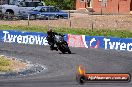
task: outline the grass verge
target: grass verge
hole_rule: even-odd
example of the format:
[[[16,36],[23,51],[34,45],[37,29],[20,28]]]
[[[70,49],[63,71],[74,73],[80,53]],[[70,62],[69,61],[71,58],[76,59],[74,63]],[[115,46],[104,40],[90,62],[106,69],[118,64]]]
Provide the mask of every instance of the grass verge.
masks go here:
[[[75,34],[82,35],[97,36],[105,36],[110,37],[110,36],[114,37],[127,38],[132,38],[132,32],[127,30],[123,30],[119,29],[121,30],[117,29],[92,29],[94,30],[89,29],[75,28],[54,28],[55,31],[60,33],[67,34]],[[46,32],[48,28],[48,27],[33,26],[18,26],[10,25],[12,26],[8,25],[0,25],[0,29],[3,30],[14,30],[23,31],[38,32]]]
[[[27,68],[27,63],[22,62],[17,60],[12,60],[12,59],[7,57],[3,55],[0,55],[0,72],[18,72],[20,70],[25,68],[26,66]]]
[[[0,72],[7,72],[12,71],[12,66],[11,68],[12,62],[13,61],[11,61],[4,56],[0,55]]]

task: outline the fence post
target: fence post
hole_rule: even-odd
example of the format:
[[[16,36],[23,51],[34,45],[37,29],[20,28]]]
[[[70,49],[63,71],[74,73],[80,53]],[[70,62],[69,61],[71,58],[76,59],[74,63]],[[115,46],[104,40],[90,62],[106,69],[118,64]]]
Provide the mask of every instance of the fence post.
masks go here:
[[[28,13],[28,27],[29,25],[30,15]]]
[[[94,26],[94,18],[93,14],[94,10],[92,10],[92,21],[91,28],[93,32]]]
[[[70,19],[70,10],[68,13],[68,19]]]
[[[70,29],[72,27],[70,15],[70,11],[69,10],[68,15],[69,25]]]
[[[71,20],[71,18],[69,23],[70,29],[72,27]]]

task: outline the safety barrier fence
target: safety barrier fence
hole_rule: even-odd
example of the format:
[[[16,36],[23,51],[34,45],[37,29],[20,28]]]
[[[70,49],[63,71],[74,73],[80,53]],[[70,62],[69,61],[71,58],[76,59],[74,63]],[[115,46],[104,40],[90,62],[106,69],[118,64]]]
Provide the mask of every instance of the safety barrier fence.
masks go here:
[[[111,49],[125,51],[132,51],[132,38],[121,38],[113,37],[97,36],[91,36],[81,35],[77,35],[65,34],[65,35],[64,39],[68,42],[69,46],[73,47],[77,47],[92,48],[96,48]],[[48,45],[48,43],[46,39],[47,34],[46,33],[36,32],[25,32],[10,30],[0,30],[0,41],[3,42],[15,43],[30,44],[47,45]]]

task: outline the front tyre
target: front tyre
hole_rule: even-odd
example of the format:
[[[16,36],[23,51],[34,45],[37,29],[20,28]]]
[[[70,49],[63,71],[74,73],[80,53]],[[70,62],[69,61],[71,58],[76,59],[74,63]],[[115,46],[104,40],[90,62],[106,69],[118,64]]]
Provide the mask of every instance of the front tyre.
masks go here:
[[[68,53],[71,54],[71,50],[70,50],[68,45],[66,41],[65,43],[65,48]]]
[[[69,54],[71,54],[70,48],[68,51]]]
[[[13,20],[14,12],[10,11],[6,11],[4,17],[4,19]]]

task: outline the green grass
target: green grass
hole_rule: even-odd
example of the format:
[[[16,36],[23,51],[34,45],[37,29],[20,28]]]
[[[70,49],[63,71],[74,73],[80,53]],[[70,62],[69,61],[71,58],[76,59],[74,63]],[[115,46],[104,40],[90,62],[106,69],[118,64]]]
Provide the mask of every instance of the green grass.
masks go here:
[[[112,29],[92,29],[94,30],[88,29],[74,28],[54,28],[54,31],[65,34],[73,34],[82,35],[97,36],[105,36],[109,37],[111,36],[115,37],[128,38],[132,38],[132,32],[131,32],[127,30]],[[11,25],[13,26],[7,25],[0,25],[0,29],[3,30],[13,30],[24,31],[39,32],[43,32],[47,33],[46,32],[48,29],[48,27],[33,26],[15,26]]]
[[[12,64],[11,60],[8,59],[4,56],[0,55],[0,72],[8,72],[12,70],[11,64]]]

